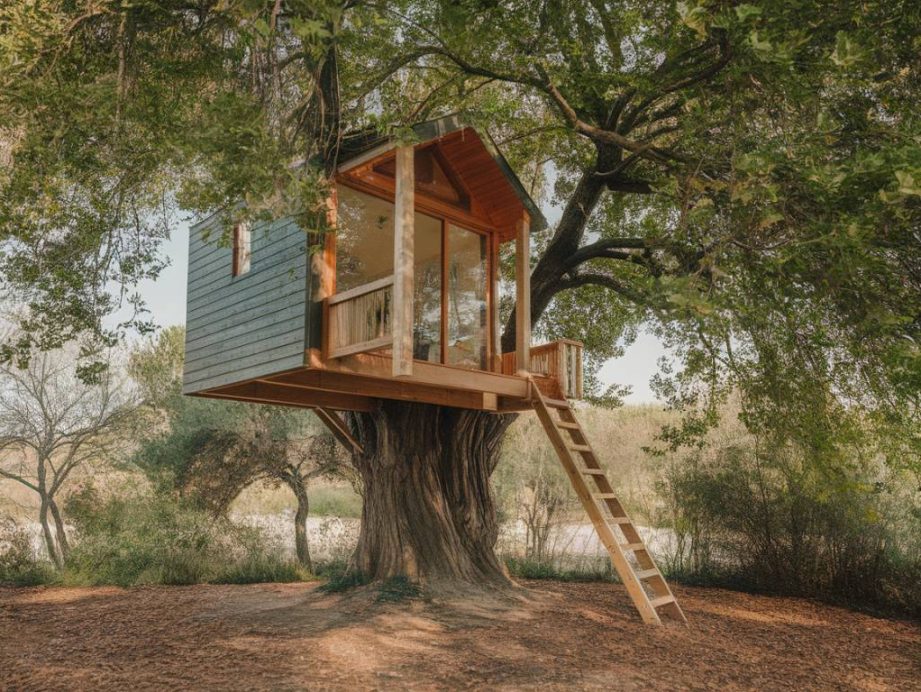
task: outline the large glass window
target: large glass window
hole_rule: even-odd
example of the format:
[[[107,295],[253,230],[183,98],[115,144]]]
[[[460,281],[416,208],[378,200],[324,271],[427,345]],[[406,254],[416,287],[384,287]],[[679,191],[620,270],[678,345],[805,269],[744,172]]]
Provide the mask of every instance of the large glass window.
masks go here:
[[[452,224],[443,233],[443,223],[440,219],[416,212],[414,229],[414,359],[486,370],[488,334],[488,257],[486,236]],[[336,292],[342,292],[391,275],[393,271],[394,249],[394,204],[341,185],[338,189],[338,228],[336,238]],[[447,322],[442,325],[443,304]]]
[[[389,202],[341,185],[337,187],[338,203],[338,228],[336,234],[336,291],[341,292],[388,276],[393,273],[394,245],[394,205]]]
[[[486,370],[486,361],[488,333],[487,298],[487,245],[485,236],[451,224],[448,229],[447,302],[447,336],[446,360],[447,364]]]
[[[417,212],[414,218],[414,259],[414,359],[441,363],[441,317],[442,295],[442,225],[440,220]]]

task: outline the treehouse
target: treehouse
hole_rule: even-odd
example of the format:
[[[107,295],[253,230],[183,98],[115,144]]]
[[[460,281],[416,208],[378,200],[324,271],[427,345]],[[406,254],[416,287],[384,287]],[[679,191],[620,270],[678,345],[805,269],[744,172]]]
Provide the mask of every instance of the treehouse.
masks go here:
[[[344,446],[363,451],[336,410],[373,411],[380,400],[400,400],[495,412],[535,410],[571,482],[643,620],[658,624],[660,610],[683,620],[682,611],[618,498],[568,402],[582,396],[582,350],[579,342],[564,340],[531,347],[529,234],[546,226],[544,219],[500,153],[476,131],[449,117],[414,127],[417,145],[406,145],[375,137],[355,138],[343,148],[327,207],[329,232],[321,238],[305,232],[290,218],[251,228],[241,224],[234,227],[232,248],[215,242],[223,233],[217,216],[192,227],[190,237],[184,394],[312,408]],[[501,353],[497,267],[501,246],[515,243],[516,292],[515,352]]]
[[[234,227],[232,248],[215,243],[221,234],[217,216],[193,227],[190,236],[185,394],[318,408],[367,411],[381,397],[492,411],[529,410],[532,397],[530,374],[546,394],[558,399],[581,397],[581,344],[564,340],[532,348],[529,318],[529,233],[546,227],[544,219],[501,154],[472,129],[448,118],[415,127],[418,144],[401,146],[383,138],[360,138],[343,149],[328,207],[329,225],[336,232],[312,239],[289,219],[254,228]],[[517,297],[516,352],[501,353],[497,271],[500,245],[515,242]]]

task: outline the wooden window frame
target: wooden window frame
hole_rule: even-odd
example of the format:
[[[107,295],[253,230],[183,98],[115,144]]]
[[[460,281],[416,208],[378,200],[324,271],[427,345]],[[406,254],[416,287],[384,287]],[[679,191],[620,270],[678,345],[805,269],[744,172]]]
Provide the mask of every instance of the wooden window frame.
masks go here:
[[[486,301],[487,309],[485,370],[475,369],[482,372],[501,371],[501,354],[495,353],[496,321],[498,314],[498,298],[492,294],[496,288],[499,240],[497,232],[482,220],[439,199],[428,196],[416,190],[414,212],[423,213],[441,222],[441,294],[440,357],[438,365],[466,370],[471,370],[447,363],[447,309],[448,227],[452,224],[464,230],[486,237]],[[393,191],[349,177],[341,176],[334,180],[335,187],[344,186],[354,191],[370,195],[395,204]],[[329,233],[324,244],[324,262],[330,274],[330,295],[336,295],[336,233]],[[338,193],[334,198],[338,206]]]

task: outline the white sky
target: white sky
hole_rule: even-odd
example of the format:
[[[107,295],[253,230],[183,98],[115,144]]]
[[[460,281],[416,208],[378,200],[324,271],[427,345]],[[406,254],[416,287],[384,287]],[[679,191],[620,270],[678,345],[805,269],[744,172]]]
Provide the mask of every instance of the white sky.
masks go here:
[[[185,323],[186,301],[186,279],[188,259],[188,225],[182,222],[173,232],[169,241],[164,244],[162,251],[169,259],[170,265],[163,270],[157,280],[142,282],[138,289],[145,301],[153,319],[159,327]],[[634,343],[628,348],[622,357],[610,360],[603,366],[600,376],[605,384],[624,384],[632,386],[632,394],[626,398],[626,402],[635,404],[654,403],[658,401],[649,386],[649,381],[658,369],[657,361],[666,352],[656,336],[642,332]]]

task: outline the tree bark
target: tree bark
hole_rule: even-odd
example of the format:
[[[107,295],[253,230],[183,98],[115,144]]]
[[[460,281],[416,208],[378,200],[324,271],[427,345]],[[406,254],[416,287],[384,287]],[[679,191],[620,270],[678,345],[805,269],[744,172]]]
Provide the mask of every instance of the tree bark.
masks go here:
[[[301,479],[295,475],[290,484],[297,500],[297,508],[294,519],[295,527],[295,543],[297,562],[311,573],[313,570],[309,547],[307,528],[307,521],[309,513],[309,499],[306,487]]]
[[[48,519],[49,508],[46,497],[42,494],[39,515],[40,523],[47,551],[50,558],[58,570],[63,569],[63,560],[59,554],[51,528]]]
[[[350,415],[352,429],[366,453],[354,456],[352,461],[362,478],[364,499],[361,530],[352,568],[373,581],[402,575],[433,590],[444,588],[454,590],[460,585],[479,587],[509,587],[512,583],[494,550],[498,535],[498,526],[489,478],[498,463],[499,443],[514,416],[422,404],[385,400],[374,413]]]
[[[69,554],[69,543],[66,534],[64,522],[58,506],[52,496],[48,500],[48,505],[55,527],[55,531],[58,549],[62,563],[66,561]]]

